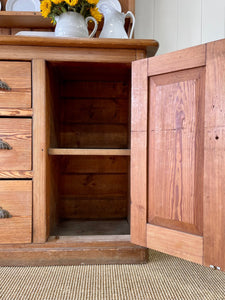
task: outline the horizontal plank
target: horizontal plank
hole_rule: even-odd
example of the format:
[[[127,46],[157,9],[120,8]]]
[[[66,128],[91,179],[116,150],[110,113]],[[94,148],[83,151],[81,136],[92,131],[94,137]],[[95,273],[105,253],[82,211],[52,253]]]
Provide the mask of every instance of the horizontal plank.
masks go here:
[[[98,195],[108,197],[110,198],[120,196],[127,196],[128,190],[127,191],[128,179],[128,174],[112,174],[62,174],[60,178],[60,186],[61,196],[69,196],[78,195],[81,197],[88,195],[92,195],[93,198],[98,197]]]
[[[95,48],[102,48],[100,49],[108,48],[112,53],[112,49],[136,49],[146,51],[147,48],[152,48],[152,56],[158,50],[159,44],[156,40],[150,39],[105,39],[91,38],[93,39],[87,38],[61,38],[57,37],[51,38],[41,37],[19,36],[1,36],[0,41],[0,45],[15,45],[42,46],[53,47],[51,46],[60,47],[65,47],[88,48],[86,49]],[[91,55],[87,53],[89,56]]]
[[[109,149],[113,148],[116,149],[120,148],[121,149],[128,148],[128,142],[129,138],[128,127],[127,125],[115,124],[77,124],[67,123],[62,125],[60,133],[60,148],[101,148]]]
[[[57,236],[51,236],[49,237],[47,242],[48,244],[53,243],[57,245],[58,244],[59,245],[71,243],[78,243],[82,242],[91,243],[92,247],[94,243],[103,242],[108,242],[110,245],[110,242],[130,242],[130,234],[116,235],[112,234],[114,235],[98,235],[78,236],[61,236],[63,235]]]
[[[88,92],[92,98],[75,99],[71,99],[65,98],[60,99],[60,116],[64,122],[75,123],[87,123],[92,124],[96,123],[105,124],[127,124],[129,116],[129,106],[130,102],[128,93],[124,100],[116,97],[114,99],[102,97],[106,95],[103,90],[99,91],[97,98],[94,98],[93,91],[90,87]],[[112,93],[108,96],[112,97]],[[87,94],[87,91],[84,92]]]
[[[8,116],[15,117],[13,116],[28,117],[32,117],[33,115],[33,110],[28,108],[27,109],[15,108],[0,108],[0,116]]]
[[[57,159],[61,173],[79,173],[77,174],[84,173],[102,173],[100,174],[109,173],[127,173],[129,169],[129,165],[130,157],[128,156],[101,156],[103,155],[91,156],[84,155],[80,156],[71,156],[51,157]]]
[[[121,99],[125,98],[126,100],[129,95],[130,90],[129,81],[126,82],[122,81],[118,82],[116,76],[113,81],[107,81],[107,74],[103,81],[97,81],[93,79],[89,81],[77,80],[67,80],[61,82],[61,96],[67,98],[75,97],[76,98],[98,98],[96,99],[104,98],[102,99],[109,98],[114,98],[116,97]]]
[[[148,61],[148,76],[151,76],[181,70],[198,67],[203,66],[206,64],[206,46],[204,45],[201,45],[193,47],[161,55],[154,57],[154,59],[150,58],[146,61]]]
[[[49,155],[89,155],[87,156],[94,155],[104,155],[109,156],[107,155],[114,156],[130,156],[130,149],[79,149],[81,148],[77,149],[71,148],[70,149],[66,148],[49,148],[48,151]]]
[[[64,80],[92,81],[112,81],[116,80],[118,82],[124,81],[126,82],[130,82],[131,70],[131,65],[128,63],[102,63],[100,64],[96,62],[83,62],[85,61],[79,62],[74,61],[72,62],[61,61],[59,62],[52,61],[46,66],[53,69],[53,74],[60,74],[60,78]]]
[[[146,249],[132,244],[129,241],[121,240],[108,241],[106,236],[106,241],[89,241],[84,239],[82,242],[80,237],[76,243],[76,238],[72,237],[68,237],[64,238],[60,237],[56,237],[56,238],[46,243],[41,244],[21,245],[16,246],[6,245],[5,247],[1,247],[0,252],[0,266],[41,266],[58,265],[97,264],[122,264],[126,263],[133,264],[147,262],[148,257]]]
[[[197,263],[202,264],[203,262],[203,237],[174,230],[168,229],[163,227],[147,224],[147,247],[149,248],[175,256]]]
[[[18,179],[16,178],[21,179],[32,178],[33,176],[33,171],[22,171],[18,170],[10,171],[6,171],[0,170],[0,178],[3,179],[9,178],[9,179],[11,178]]]
[[[59,206],[58,214],[60,218],[65,219],[84,219],[88,220],[93,219],[103,220],[108,219],[123,219],[127,218],[128,202],[128,198],[122,198],[118,199],[118,196],[115,195],[114,198],[112,196],[109,200],[106,196],[102,199],[97,199],[92,196],[88,199],[81,198],[83,199],[78,199],[66,198],[60,199]]]

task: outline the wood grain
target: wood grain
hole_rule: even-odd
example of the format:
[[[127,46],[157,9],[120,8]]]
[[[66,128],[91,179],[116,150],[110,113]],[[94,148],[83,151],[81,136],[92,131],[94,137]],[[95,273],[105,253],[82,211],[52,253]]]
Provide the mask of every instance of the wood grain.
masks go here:
[[[0,169],[0,177],[1,179],[12,178],[17,179],[15,178],[20,179],[25,179],[32,178],[33,176],[33,171],[22,171],[18,170],[14,171],[1,171]]]
[[[225,78],[225,72],[224,68],[225,60],[225,40],[207,44],[207,61],[206,84],[207,88],[205,110],[205,139],[204,146],[205,150],[204,157],[204,167],[205,171],[204,180],[204,230],[205,234],[204,245],[204,263],[209,266],[210,265],[219,266],[221,270],[225,270],[225,242],[224,238],[225,234],[225,219],[224,215],[225,207],[224,197],[225,193],[225,164],[224,162],[225,152],[225,88],[224,84]]]
[[[149,59],[148,62],[148,76],[150,76],[181,70],[197,67],[204,66],[206,62],[206,56],[205,45],[201,45],[190,48],[184,49],[177,51],[169,53],[154,57],[154,59]]]
[[[21,243],[31,243],[32,235],[32,181],[5,180],[0,182],[0,206],[8,211],[13,217],[5,219],[0,219],[0,244]]]
[[[16,108],[1,108],[0,111],[0,116],[7,116],[14,117],[18,116],[23,117],[32,117],[33,113],[32,109],[31,108],[25,109],[27,108],[23,109],[19,108],[20,109]]]
[[[132,244],[129,242],[125,236],[124,241],[120,240],[116,241],[113,238],[110,242],[106,236],[106,241],[98,241],[95,236],[95,241],[76,241],[78,242],[71,241],[70,237],[56,239],[55,237],[45,244],[33,244],[29,246],[24,244],[12,247],[10,244],[0,249],[0,266],[28,266],[71,265],[96,264],[97,261],[100,264],[130,264],[143,263],[147,262],[148,257],[146,249]]]
[[[81,197],[77,196],[68,198],[64,197],[59,200],[58,213],[61,220],[65,219],[78,220],[104,220],[123,219],[127,219],[127,206],[128,201],[127,197],[120,197],[115,195],[110,198],[106,196],[101,199],[99,195],[95,196],[96,195],[84,197],[80,196]]]
[[[80,149],[56,148],[49,148],[48,150],[48,154],[51,155],[84,155],[91,156],[95,155],[117,156],[115,155],[122,156],[130,156],[130,150],[128,149],[84,149]]]
[[[1,153],[0,158],[0,168],[2,171],[19,170],[31,170],[31,147],[32,139],[31,141],[32,119],[20,119],[4,118],[0,118],[0,137],[3,141],[8,143],[12,148],[11,150],[7,150],[1,149],[0,152]]]
[[[146,54],[146,48],[151,47],[154,49],[154,53],[157,51],[159,44],[156,40],[150,39],[110,39],[78,38],[74,39],[66,38],[60,38],[56,37],[51,39],[44,37],[17,36],[0,36],[0,43],[1,45],[34,46],[58,47],[62,47],[66,49],[68,48],[66,47],[84,48],[90,51],[91,48],[108,49],[107,53],[108,52],[113,50],[110,49],[118,49],[117,54],[124,53],[119,51],[120,49],[139,50],[143,50]],[[104,62],[105,58],[103,56],[101,62]],[[96,62],[93,58],[91,62]],[[114,61],[117,63],[120,61]]]
[[[82,174],[86,173],[90,174],[94,173],[95,174],[106,174],[110,172],[111,174],[116,173],[127,173],[129,169],[129,157],[125,156],[85,156],[63,156],[58,160],[62,173],[66,174],[66,173],[70,174],[74,173],[78,174]]]
[[[165,253],[201,264],[203,263],[203,239],[202,237],[165,228],[158,226],[147,224],[147,247]]]
[[[119,149],[128,148],[128,132],[127,125],[113,124],[95,124],[89,125],[91,124],[62,123],[61,127],[60,138],[60,147],[65,148],[97,148],[114,149],[112,148]]]
[[[147,212],[147,140],[147,123],[148,101],[147,69],[147,60],[141,60],[141,61],[132,63],[132,89],[131,112],[131,160],[130,179],[131,201],[131,241],[136,244],[146,247],[146,234]]]
[[[33,119],[33,171],[33,230],[33,241],[36,243],[41,243],[45,242],[47,238],[46,213],[46,159],[47,155],[46,136],[46,77],[45,60],[33,60],[32,65],[32,74],[33,96],[33,110],[34,114]]]
[[[203,159],[204,151],[203,146],[204,134],[204,88],[205,72],[204,68],[196,68],[190,70],[180,71],[162,75],[151,77],[149,88],[150,92],[149,139],[149,191],[148,222],[152,224],[157,224],[191,233],[202,235],[203,231]]]
[[[0,77],[1,81],[5,82],[12,90],[8,90],[0,89],[0,107],[5,108],[31,108],[31,66],[30,62],[20,62],[0,61]]]

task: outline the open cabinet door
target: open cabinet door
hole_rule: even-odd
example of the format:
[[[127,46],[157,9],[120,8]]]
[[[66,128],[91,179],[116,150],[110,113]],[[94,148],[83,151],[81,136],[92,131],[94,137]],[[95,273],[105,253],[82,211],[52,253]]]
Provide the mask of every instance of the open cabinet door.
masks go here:
[[[203,196],[204,130],[205,76],[205,45],[196,47],[156,57],[134,62],[132,66],[132,102],[131,171],[131,241],[137,244],[202,264],[203,260]]]
[[[131,157],[131,241],[136,244],[163,252],[208,266],[211,265],[225,271],[225,83],[225,39],[206,44],[155,57],[134,62],[132,66]]]

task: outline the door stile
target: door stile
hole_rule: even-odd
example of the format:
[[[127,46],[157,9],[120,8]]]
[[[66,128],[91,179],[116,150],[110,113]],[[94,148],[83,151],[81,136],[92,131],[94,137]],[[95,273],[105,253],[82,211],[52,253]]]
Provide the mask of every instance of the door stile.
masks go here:
[[[206,92],[205,115],[205,121],[204,168],[205,168],[204,175],[204,230],[204,264],[208,266],[212,265],[219,268],[224,271],[225,269],[225,83],[225,39],[207,44],[207,57],[206,80],[207,94]]]
[[[132,63],[132,90],[131,113],[131,242],[145,247],[147,246],[146,228],[147,218],[147,141],[148,103],[148,89],[147,66],[147,59],[143,59]]]

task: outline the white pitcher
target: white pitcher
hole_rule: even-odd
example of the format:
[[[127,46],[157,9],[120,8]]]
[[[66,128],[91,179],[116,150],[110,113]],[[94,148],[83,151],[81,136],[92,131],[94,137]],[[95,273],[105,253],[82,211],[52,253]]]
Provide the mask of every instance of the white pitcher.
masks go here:
[[[132,38],[135,22],[135,18],[132,12],[128,11],[127,13],[123,13],[119,11],[105,1],[103,2],[100,1],[98,4],[99,11],[103,14],[104,18],[104,25],[99,37],[102,38],[117,38],[128,39]],[[124,28],[125,20],[129,16],[132,20],[132,27],[129,36],[129,38]]]
[[[82,38],[93,37],[97,30],[98,24],[97,26],[97,21],[92,17],[87,17],[86,19],[80,14],[76,12],[66,12],[56,17],[56,19],[55,36],[64,37],[80,37]],[[87,27],[88,21],[89,21],[91,20],[93,21],[95,25],[93,30],[89,36],[89,33]]]

